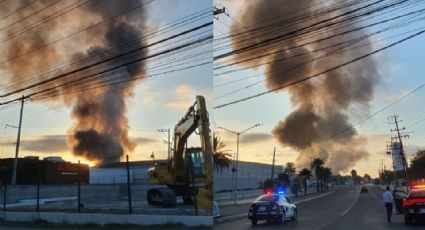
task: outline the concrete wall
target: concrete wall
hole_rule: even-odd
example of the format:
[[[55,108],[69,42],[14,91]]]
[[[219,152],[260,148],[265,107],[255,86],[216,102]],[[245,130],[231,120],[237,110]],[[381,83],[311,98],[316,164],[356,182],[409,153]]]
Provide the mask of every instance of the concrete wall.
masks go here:
[[[238,180],[237,184],[239,189],[255,189],[260,181],[270,178],[271,174],[271,170],[272,166],[268,164],[264,164],[251,162],[239,162],[238,167],[239,168],[238,173]],[[221,172],[214,172],[214,191],[216,192],[224,190],[231,190],[232,186],[232,174],[231,170],[232,166],[230,166],[229,169],[225,169]],[[282,166],[275,165],[274,174],[276,175],[284,170]]]
[[[81,185],[81,198],[82,202],[87,201],[119,201],[127,198],[127,184],[115,184],[103,185],[97,184],[99,185]],[[28,199],[36,199],[37,195],[37,187],[32,185],[16,185],[16,186],[7,186],[7,204],[15,203],[21,200]],[[42,185],[40,188],[40,198],[71,197],[77,197],[77,185]],[[159,186],[149,185],[131,184],[132,198],[134,201],[146,200],[146,193],[149,188]],[[0,191],[1,201],[3,201],[4,190]]]
[[[90,172],[89,183],[92,184],[127,184],[127,173],[126,168],[90,168]],[[147,179],[147,169],[150,167],[135,167],[130,169],[130,183],[145,184]]]
[[[43,220],[51,223],[82,224],[98,224],[102,225],[107,224],[115,224],[150,225],[166,224],[170,223],[181,224],[191,227],[196,226],[212,226],[213,222],[213,216],[180,216],[158,215],[130,215],[116,214],[78,213],[62,213],[40,212],[41,213],[33,212],[0,212],[0,217],[6,221],[23,222],[29,222],[37,220]]]
[[[238,165],[238,188],[243,189],[255,189],[257,186],[259,181],[270,178],[272,165],[252,162],[246,162],[240,161]],[[117,168],[90,168],[90,184],[127,184],[127,175],[126,168],[119,167]],[[214,171],[214,191],[231,190],[232,186],[232,174],[231,170],[232,166],[230,166],[229,169],[225,169],[221,172]],[[132,184],[146,184],[147,176],[147,171],[150,166],[148,167],[130,167],[130,180]],[[274,171],[275,175],[283,171],[283,166],[276,165]]]

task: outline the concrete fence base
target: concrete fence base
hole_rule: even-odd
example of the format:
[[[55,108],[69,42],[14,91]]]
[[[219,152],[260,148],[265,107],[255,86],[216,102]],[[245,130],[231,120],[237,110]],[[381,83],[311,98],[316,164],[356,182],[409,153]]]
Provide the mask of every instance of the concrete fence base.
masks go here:
[[[175,224],[182,224],[189,227],[198,226],[212,226],[213,222],[213,216],[180,216],[158,215],[134,215],[112,214],[86,213],[73,213],[33,212],[0,212],[0,216],[4,221],[19,222],[30,222],[40,220],[57,224],[97,224],[101,225],[110,224],[117,224],[146,225]]]

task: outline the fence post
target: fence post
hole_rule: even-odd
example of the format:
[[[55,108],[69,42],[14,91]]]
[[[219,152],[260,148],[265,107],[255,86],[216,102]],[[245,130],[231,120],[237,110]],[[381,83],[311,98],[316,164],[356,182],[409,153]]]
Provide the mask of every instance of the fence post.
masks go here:
[[[126,159],[127,175],[127,182],[128,196],[129,212],[129,214],[132,214],[132,203],[131,194],[130,177],[129,161],[129,157],[130,156],[126,155]]]
[[[40,168],[40,163],[38,160],[37,167],[38,165],[37,170],[38,170],[37,177],[38,175],[37,182],[37,199],[36,208],[36,212],[39,212],[40,200],[40,183],[41,177],[40,173],[41,175]]]
[[[7,194],[6,196],[7,192],[7,184],[4,184],[4,188],[3,201],[3,212],[6,212],[6,206]]]
[[[192,187],[192,193],[194,201],[195,215],[196,216],[198,216],[198,207],[196,195],[196,190],[197,190],[195,181],[195,177],[193,168],[192,157],[190,153],[188,155],[189,161],[189,165],[191,177]]]
[[[78,173],[77,177],[78,183],[78,189],[77,193],[78,191],[77,197],[78,195],[78,202],[77,200],[78,206],[78,213],[82,212],[81,211],[81,176],[80,178],[81,171],[80,166],[81,168],[80,163],[80,159],[78,162]]]

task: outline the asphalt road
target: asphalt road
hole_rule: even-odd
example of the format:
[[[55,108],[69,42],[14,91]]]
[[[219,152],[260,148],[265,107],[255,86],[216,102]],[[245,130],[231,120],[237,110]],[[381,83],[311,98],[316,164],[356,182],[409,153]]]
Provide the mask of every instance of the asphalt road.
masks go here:
[[[424,229],[424,223],[413,226],[405,226],[402,215],[394,215],[392,219],[392,223],[387,223],[385,211],[381,199],[383,191],[377,187],[371,186],[368,193],[360,194],[360,187],[345,188],[336,191],[332,194],[309,201],[301,203],[297,205],[298,211],[298,221],[285,223],[284,225],[264,222],[260,222],[256,227],[252,226],[250,221],[246,217],[240,219],[228,221],[220,223],[215,223],[214,229],[231,229],[235,230],[244,229],[280,229],[284,228],[289,229],[327,230],[353,229],[374,229],[378,230],[383,229]]]

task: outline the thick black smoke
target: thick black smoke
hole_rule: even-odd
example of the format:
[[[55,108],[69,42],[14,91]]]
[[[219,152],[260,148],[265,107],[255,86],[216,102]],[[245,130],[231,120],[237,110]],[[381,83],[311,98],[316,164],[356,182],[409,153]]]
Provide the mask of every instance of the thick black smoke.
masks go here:
[[[2,46],[3,58],[14,60],[3,64],[0,68],[11,73],[9,82],[17,84],[27,79],[31,75],[41,70],[57,69],[70,63],[79,63],[73,67],[76,68],[132,50],[140,48],[147,45],[142,33],[146,30],[146,8],[140,6],[147,2],[142,0],[91,0],[72,11],[5,42]],[[65,103],[73,107],[72,116],[74,123],[68,134],[68,142],[74,154],[101,163],[118,161],[123,154],[134,150],[135,145],[129,138],[126,100],[131,97],[136,81],[127,81],[145,75],[144,64],[140,62],[136,65],[126,66],[93,78],[80,84],[68,84],[50,92],[49,96],[56,93],[77,91],[84,87],[99,84],[105,79],[116,81],[126,81],[126,83],[99,88],[77,94],[65,94],[61,96]],[[47,18],[64,8],[78,2],[64,1],[51,5],[54,1],[43,0],[30,4],[4,22],[6,25],[44,7],[47,10],[41,10],[38,15],[23,21],[17,26],[4,31],[1,35],[12,36],[21,30],[30,27],[36,19]],[[144,57],[148,51],[143,50],[108,62],[87,70],[77,75],[73,75],[61,81],[52,82],[44,88],[60,85],[70,80],[86,76],[107,69],[119,66],[126,62]],[[1,3],[0,16],[29,3],[29,1],[6,1]],[[73,37],[51,45],[48,44],[58,38],[100,21],[105,22]],[[36,80],[43,80],[52,77],[52,73],[38,76]],[[131,10],[131,13],[120,15]],[[53,101],[60,98],[54,96]],[[56,74],[69,70],[62,70]]]
[[[360,138],[354,128],[328,140],[326,138],[341,130],[351,126],[349,119],[350,110],[355,103],[366,105],[372,99],[374,85],[378,83],[380,78],[374,60],[368,59],[360,63],[354,64],[328,73],[320,79],[314,79],[285,89],[289,94],[294,110],[275,127],[272,132],[276,139],[284,146],[290,146],[300,152],[298,163],[304,166],[308,165],[311,158],[322,156],[326,158],[328,165],[336,171],[343,171],[354,165],[357,160],[367,157],[367,153],[363,149],[367,140]],[[275,45],[236,54],[234,60],[239,61],[271,53],[276,53],[239,64],[245,67],[267,62],[264,67],[267,88],[273,89],[293,82],[335,66],[346,60],[362,55],[372,49],[367,45],[362,48],[336,53],[338,47],[331,49],[323,49],[329,46],[361,36],[366,31],[359,31],[355,33],[342,36],[336,36],[330,39],[308,45],[301,45],[317,39],[333,35],[361,26],[353,22],[340,28],[328,28],[319,32],[296,36],[291,36]],[[242,25],[247,26],[265,22],[276,22],[285,18],[290,20],[262,33],[252,32],[248,37],[238,36],[233,37],[232,45],[235,50],[244,47],[266,40],[279,34],[283,34],[298,30],[306,26],[348,11],[354,8],[349,7],[318,16],[314,16],[317,9],[318,1],[302,0],[278,0],[260,1],[247,1],[246,6],[238,16],[238,20]],[[236,33],[241,31],[239,24],[234,24],[231,29],[231,33]],[[325,5],[330,6],[340,1],[327,1]],[[302,16],[310,19],[301,21],[296,19]],[[326,55],[330,55],[325,58],[318,58]]]

